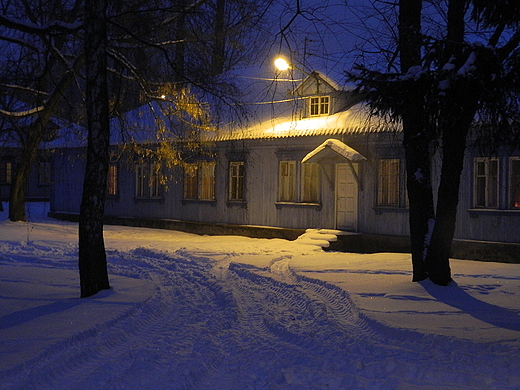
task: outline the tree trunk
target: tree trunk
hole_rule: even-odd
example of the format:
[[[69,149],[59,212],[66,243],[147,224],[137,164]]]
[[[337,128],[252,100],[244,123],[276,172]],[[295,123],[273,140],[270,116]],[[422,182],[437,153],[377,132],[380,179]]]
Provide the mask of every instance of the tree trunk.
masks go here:
[[[447,285],[452,280],[449,261],[456,224],[456,217],[459,198],[460,178],[463,167],[466,144],[466,137],[476,112],[479,92],[472,82],[463,80],[454,80],[441,110],[442,160],[441,174],[437,197],[436,221],[426,261],[429,276],[431,281],[439,285]],[[461,55],[464,41],[466,2],[458,0],[448,0],[446,47],[443,57],[444,64],[451,58],[456,58],[460,67],[467,59]]]
[[[406,128],[404,139],[407,177],[407,186],[409,201],[409,217],[412,263],[413,272],[412,281],[420,281],[426,279],[428,276],[426,264],[426,256],[428,248],[432,224],[435,219],[434,212],[433,192],[431,182],[430,157],[430,141],[424,128],[422,132],[414,127],[414,120],[413,116],[408,119],[403,115],[403,129]]]
[[[9,198],[9,219],[12,221],[26,221],[25,199],[26,195],[26,188],[30,171],[31,162],[28,161],[20,162],[17,167],[17,171],[20,170],[14,177]]]
[[[82,66],[84,62],[84,54],[75,59],[73,69],[67,71],[61,78],[50,96],[46,101],[44,109],[38,113],[38,117],[28,129],[27,138],[22,146],[22,152],[18,160],[17,166],[10,191],[9,218],[12,221],[26,221],[25,205],[26,189],[32,166],[36,160],[38,148],[45,134],[45,129],[49,120],[56,110],[66,91],[75,79],[75,74]]]
[[[404,138],[403,146],[405,150],[408,192],[410,213],[409,217],[412,261],[413,274],[412,281],[419,281],[428,278],[425,259],[429,239],[430,227],[434,218],[433,194],[431,185],[430,152],[430,138],[428,130],[425,124],[426,113],[423,105],[424,97],[423,87],[420,80],[410,80],[408,91],[405,97],[401,115],[402,119]],[[399,0],[399,48],[402,73],[407,73],[412,66],[421,66],[421,46],[422,42],[421,27],[422,0]]]
[[[25,207],[26,189],[32,166],[36,160],[38,148],[43,136],[43,132],[42,119],[37,119],[33,125],[29,129],[27,137],[22,148],[22,152],[19,157],[17,163],[15,173],[11,187],[9,206],[9,219],[12,221],[26,221],[26,212]],[[48,120],[44,118],[45,122]]]
[[[436,221],[428,254],[427,263],[429,277],[435,284],[446,285],[451,281],[451,273],[449,261],[456,224],[456,217],[459,198],[460,179],[463,167],[466,144],[466,138],[476,112],[478,91],[460,86],[455,99],[447,105],[449,112],[444,122],[442,130],[442,146],[443,150],[441,174],[437,198]]]
[[[447,285],[451,280],[451,272],[449,262],[451,247],[455,229],[460,177],[462,170],[464,154],[464,138],[461,133],[465,130],[457,129],[451,129],[460,134],[456,136],[443,137],[443,157],[438,195],[436,214],[436,221],[426,259],[428,275],[433,282],[440,285]],[[463,142],[463,146],[457,143]]]
[[[12,221],[26,221],[25,199],[26,195],[26,187],[30,173],[30,169],[34,159],[26,159],[23,152],[17,164],[16,170],[10,190],[9,199],[9,219]]]
[[[106,18],[107,0],[85,0],[85,40],[84,49],[86,60],[86,101],[88,136],[87,160],[80,211],[79,232],[79,265],[81,292],[82,298],[91,296],[102,290],[110,288],[108,277],[106,255],[103,234],[103,220],[109,160],[109,114],[106,63],[106,43],[107,39]]]

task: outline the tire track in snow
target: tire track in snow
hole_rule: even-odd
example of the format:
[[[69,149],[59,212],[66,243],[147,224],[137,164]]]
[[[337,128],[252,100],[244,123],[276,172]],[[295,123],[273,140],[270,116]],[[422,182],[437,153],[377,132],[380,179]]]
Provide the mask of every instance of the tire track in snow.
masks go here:
[[[139,248],[129,252],[109,251],[110,273],[152,280],[155,285],[153,295],[144,303],[107,324],[103,324],[55,345],[0,384],[1,389],[127,389],[162,388],[165,383],[171,383],[170,389],[241,389],[385,389],[452,389],[461,384],[467,389],[497,388],[514,389],[516,376],[506,382],[512,371],[506,367],[482,367],[482,347],[474,348],[474,354],[460,355],[458,343],[464,344],[460,351],[472,351],[468,343],[437,336],[425,336],[411,332],[387,327],[363,316],[354,305],[347,292],[334,285],[294,273],[290,267],[291,256],[274,257],[269,267],[261,268],[234,262],[234,256],[211,253],[192,252],[182,249],[171,253]],[[489,354],[506,354],[508,349],[490,349]]]
[[[154,295],[143,306],[105,326],[90,330],[54,346],[24,368],[2,388],[38,389],[47,388],[55,389],[117,388],[125,383],[125,375],[130,373],[129,378],[135,378],[135,373],[141,371],[141,384],[127,383],[131,389],[158,383],[163,375],[175,377],[179,388],[189,388],[189,383],[193,382],[219,360],[217,353],[212,353],[212,347],[198,346],[199,337],[211,339],[208,334],[220,330],[213,326],[203,327],[212,319],[216,325],[223,326],[233,320],[234,313],[219,309],[229,307],[223,303],[227,298],[205,270],[206,266],[184,259],[180,256],[162,254],[139,249],[122,255],[118,261],[112,252],[110,262],[114,272],[121,275],[145,277],[154,281],[156,288]],[[193,355],[201,363],[191,364],[183,379],[182,366],[174,375],[175,357],[184,355]],[[91,384],[88,378],[95,372],[97,377],[107,377],[107,383]],[[199,326],[201,335],[193,331],[192,326]],[[213,309],[218,314],[212,317],[206,314]],[[201,367],[194,372],[193,367]],[[204,349],[203,355],[198,349]],[[165,369],[169,365],[174,367]]]
[[[292,354],[309,357],[316,352],[321,356],[327,355],[321,351],[326,351],[333,357],[329,363],[342,367],[337,377],[342,379],[340,388],[374,388],[388,389],[408,381],[410,388],[422,388],[451,389],[460,385],[466,388],[496,388],[498,382],[502,388],[517,389],[518,373],[513,373],[516,378],[509,381],[512,386],[504,386],[504,369],[484,362],[494,360],[488,356],[504,354],[507,350],[491,346],[488,352],[482,352],[482,346],[476,347],[474,356],[465,354],[464,359],[455,358],[458,350],[465,351],[474,343],[440,336],[427,336],[410,331],[390,328],[363,316],[343,289],[328,283],[296,274],[290,268],[290,258],[275,259],[268,270],[237,264],[230,264],[230,270],[243,281],[233,281],[242,296],[249,291],[249,296],[238,303],[245,306],[240,310],[249,313],[244,319],[263,338],[280,340]],[[300,383],[310,383],[308,375]],[[293,376],[304,375],[293,371]]]
[[[247,313],[242,319],[249,332],[258,335],[257,346],[260,351],[274,344],[279,358],[277,363],[284,373],[282,378],[269,378],[284,385],[279,388],[293,388],[285,386],[308,386],[313,383],[319,383],[322,371],[333,369],[342,387],[336,388],[363,388],[360,382],[359,367],[364,365],[367,354],[366,342],[367,332],[343,312],[343,328],[339,328],[336,322],[328,314],[329,307],[324,303],[325,299],[318,299],[315,292],[311,298],[306,289],[287,272],[283,275],[286,282],[276,280],[271,277],[257,274],[267,272],[242,265],[230,264],[230,276],[239,298],[237,302],[240,308],[240,312]],[[274,268],[278,271],[288,268],[279,264]],[[274,383],[267,381],[264,386],[272,386]],[[328,388],[324,384],[313,388]],[[382,388],[388,388],[388,379]],[[387,372],[380,372],[386,377]]]

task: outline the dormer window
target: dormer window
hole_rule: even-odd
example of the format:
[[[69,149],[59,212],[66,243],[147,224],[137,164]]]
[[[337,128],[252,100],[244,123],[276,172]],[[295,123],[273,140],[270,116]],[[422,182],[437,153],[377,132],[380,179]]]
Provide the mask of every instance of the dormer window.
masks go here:
[[[328,96],[317,96],[315,97],[311,97],[310,100],[310,116],[316,116],[329,115],[330,111],[330,97]]]

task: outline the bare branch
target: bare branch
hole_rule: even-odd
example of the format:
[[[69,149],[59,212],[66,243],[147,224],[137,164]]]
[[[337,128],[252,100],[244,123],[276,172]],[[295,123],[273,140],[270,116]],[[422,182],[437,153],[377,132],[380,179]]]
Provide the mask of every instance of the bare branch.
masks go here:
[[[41,112],[45,109],[45,106],[40,106],[35,108],[34,108],[23,111],[8,111],[0,109],[0,115],[7,117],[16,118],[23,118],[33,116]]]
[[[498,50],[500,58],[505,58],[509,56],[520,44],[520,30],[517,30],[515,33],[507,43],[502,47]]]
[[[132,62],[127,59],[124,55],[110,48],[107,48],[107,55],[109,56],[122,65],[132,73],[142,89],[148,93],[149,93],[148,89],[145,82],[139,74],[139,73],[132,63]]]
[[[83,24],[79,22],[73,23],[69,23],[58,21],[54,21],[44,26],[39,26],[33,23],[0,15],[0,25],[11,29],[26,33],[38,35],[44,35],[56,33],[65,33],[70,34],[75,33],[83,27]]]
[[[6,42],[13,43],[13,44],[28,48],[35,52],[39,53],[41,49],[37,47],[31,43],[27,41],[2,35],[0,35],[0,41],[4,41]]]
[[[297,6],[296,11],[292,17],[286,25],[282,28],[278,34],[279,35],[284,35],[285,31],[290,28],[290,27],[294,22],[298,16],[302,14],[300,6],[300,0],[297,0],[296,5]]]
[[[0,83],[0,87],[8,89],[14,89],[32,93],[36,95],[43,96],[48,95],[48,93],[43,91],[19,85],[9,84]]]

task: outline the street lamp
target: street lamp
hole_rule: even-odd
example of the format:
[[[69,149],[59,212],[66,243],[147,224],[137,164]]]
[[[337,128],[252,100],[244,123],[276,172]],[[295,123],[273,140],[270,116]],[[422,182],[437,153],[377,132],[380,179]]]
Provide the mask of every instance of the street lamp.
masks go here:
[[[290,68],[291,66],[284,58],[280,57],[274,61],[274,64],[278,70],[283,71],[284,71]]]
[[[283,57],[278,57],[274,62],[274,64],[278,70],[283,71],[287,70],[291,68],[295,69],[306,75],[311,77],[315,80],[317,93],[319,94],[320,84],[320,80],[316,71],[308,72],[298,67],[292,63],[288,63]]]
[[[283,57],[278,57],[274,62],[274,64],[278,70],[283,71],[287,70],[290,68],[295,69],[308,76],[312,77],[317,78],[317,75],[315,71],[310,72],[310,73],[298,67],[292,63],[288,63]]]

